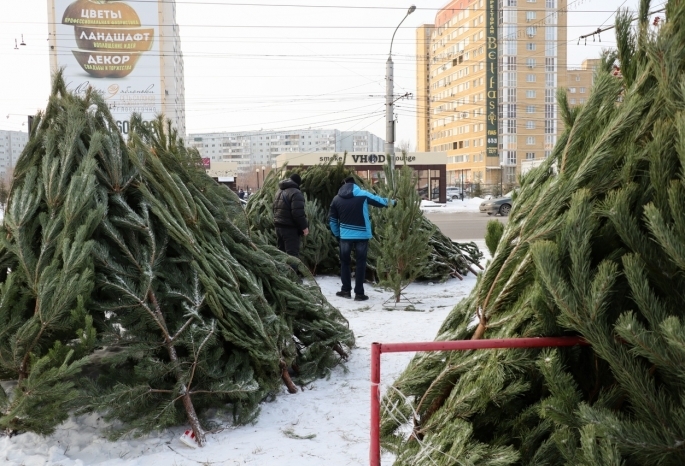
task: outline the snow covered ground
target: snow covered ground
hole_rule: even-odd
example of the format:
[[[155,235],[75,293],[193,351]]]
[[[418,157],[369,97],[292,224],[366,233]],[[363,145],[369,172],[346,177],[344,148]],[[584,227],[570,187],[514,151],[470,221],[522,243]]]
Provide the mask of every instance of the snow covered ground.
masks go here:
[[[250,465],[347,466],[368,464],[370,385],[370,346],[372,342],[431,341],[454,305],[471,291],[477,279],[469,274],[463,281],[452,279],[444,283],[421,283],[409,285],[406,296],[415,303],[416,312],[388,310],[390,293],[366,284],[366,292],[371,299],[361,303],[334,296],[340,288],[339,277],[317,277],[317,282],[330,301],[344,313],[356,335],[356,345],[346,366],[336,368],[328,380],[318,380],[299,393],[290,396],[284,388],[274,402],[263,402],[260,415],[254,425],[231,427],[208,436],[208,445],[200,449],[191,449],[179,441],[183,428],[156,433],[141,439],[125,439],[112,443],[103,436],[104,423],[95,415],[69,419],[50,437],[41,437],[30,433],[0,438],[0,464],[16,466],[90,466],[141,466],[145,465],[166,466],[207,465],[217,466]],[[401,373],[413,355],[408,352],[382,355],[381,376],[382,384],[385,388]],[[384,454],[382,464],[391,464],[393,457]]]
[[[444,204],[425,200],[421,201],[421,209],[425,212],[442,212],[446,213],[465,212],[479,212],[479,206],[485,200],[477,197],[463,200],[453,200],[449,201]]]

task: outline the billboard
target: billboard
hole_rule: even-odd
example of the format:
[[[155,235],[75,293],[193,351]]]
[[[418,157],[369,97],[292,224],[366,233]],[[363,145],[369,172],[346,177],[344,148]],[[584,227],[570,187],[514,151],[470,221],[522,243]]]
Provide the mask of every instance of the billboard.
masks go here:
[[[51,35],[51,69],[64,68],[64,77],[68,90],[77,93],[83,93],[91,86],[103,95],[122,133],[128,134],[130,115],[135,112],[141,114],[144,121],[149,121],[162,111],[162,62],[160,58],[160,18],[158,2],[77,0],[48,0]]]
[[[486,11],[486,42],[487,44],[486,69],[486,156],[499,157],[498,148],[498,118],[497,114],[498,100],[498,25],[498,17],[497,0],[487,0]]]

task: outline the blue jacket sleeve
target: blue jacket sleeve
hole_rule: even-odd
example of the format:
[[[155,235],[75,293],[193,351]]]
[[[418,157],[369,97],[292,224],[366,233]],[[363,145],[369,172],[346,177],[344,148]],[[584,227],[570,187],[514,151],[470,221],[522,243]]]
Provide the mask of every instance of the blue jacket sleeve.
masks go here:
[[[387,207],[389,202],[387,198],[383,198],[360,188],[358,186],[354,186],[353,191],[353,196],[363,196],[367,198],[367,202],[371,205],[377,207]]]

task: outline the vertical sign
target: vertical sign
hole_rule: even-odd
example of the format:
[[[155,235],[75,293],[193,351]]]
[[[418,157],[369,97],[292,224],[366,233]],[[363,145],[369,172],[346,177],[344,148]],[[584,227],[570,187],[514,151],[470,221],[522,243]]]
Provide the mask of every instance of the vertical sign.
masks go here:
[[[131,114],[135,112],[141,115],[144,121],[149,121],[162,111],[160,44],[160,17],[157,1],[140,2],[85,0],[49,0],[49,9],[51,40],[51,61],[52,69],[64,68],[63,74],[68,90],[81,95],[90,87],[100,92],[109,106],[113,116],[123,134],[128,134]]]
[[[486,42],[487,46],[486,69],[486,152],[487,156],[498,156],[498,117],[497,113],[498,105],[498,45],[497,0],[487,0],[486,23]]]

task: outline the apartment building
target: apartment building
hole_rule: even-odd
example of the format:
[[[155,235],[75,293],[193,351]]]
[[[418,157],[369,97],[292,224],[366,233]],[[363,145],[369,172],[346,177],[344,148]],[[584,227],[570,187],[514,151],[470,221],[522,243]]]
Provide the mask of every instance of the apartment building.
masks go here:
[[[0,130],[0,178],[5,179],[6,183],[9,181],[8,176],[12,171],[16,162],[28,141],[28,133],[25,132],[15,131]]]
[[[580,69],[569,69],[567,72],[567,94],[569,105],[574,106],[585,104],[588,98],[591,89],[594,83],[594,75],[601,62],[601,59],[586,59],[581,64]]]
[[[188,139],[190,146],[197,148],[203,158],[208,159],[209,163],[218,162],[237,162],[239,171],[244,171],[253,166],[270,166],[275,163],[276,157],[284,153],[295,152],[301,153],[322,152],[363,152],[382,151],[386,141],[367,131],[341,131],[334,129],[311,129],[307,130],[273,132],[265,131],[202,133],[191,134]]]
[[[461,181],[487,183],[514,183],[523,160],[540,159],[549,155],[555,143],[559,129],[559,116],[555,98],[557,89],[567,85],[566,15],[558,13],[566,8],[567,0],[453,0],[437,13],[428,48],[428,106],[424,112],[419,101],[417,125],[420,142],[424,137],[428,142],[430,151],[447,153],[447,184],[456,184]],[[417,97],[426,85],[425,77],[417,72]],[[417,41],[417,55],[425,54],[425,44]],[[417,29],[417,35],[426,33],[428,26],[424,25]]]
[[[342,152],[384,152],[385,148],[385,141],[381,138],[367,131],[341,131],[337,140],[335,151]]]

